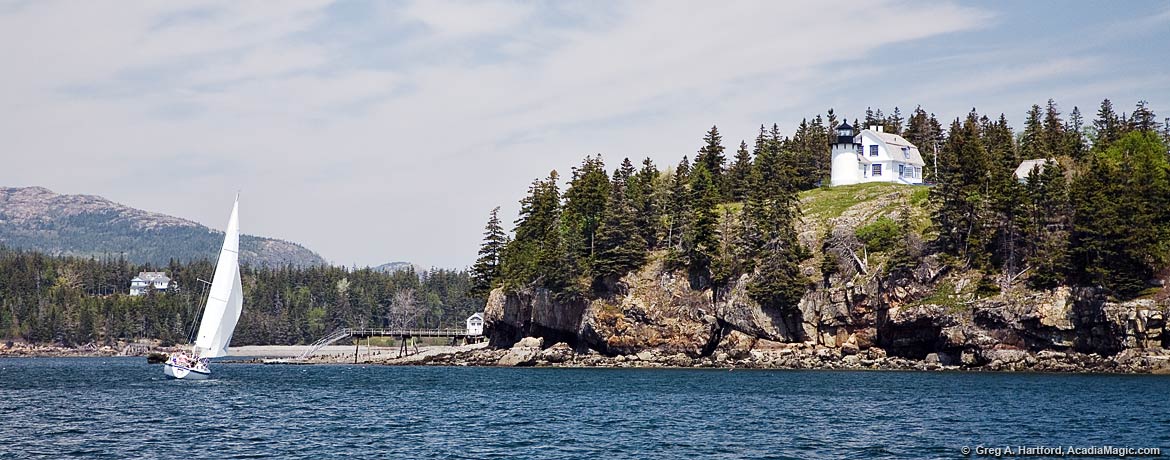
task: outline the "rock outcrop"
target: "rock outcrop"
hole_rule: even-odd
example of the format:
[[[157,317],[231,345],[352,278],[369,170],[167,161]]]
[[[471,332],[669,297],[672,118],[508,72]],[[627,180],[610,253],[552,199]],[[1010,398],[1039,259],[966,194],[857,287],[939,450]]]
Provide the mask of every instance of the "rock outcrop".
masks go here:
[[[891,271],[889,255],[823,251],[801,266],[811,284],[799,304],[780,310],[762,307],[746,293],[752,275],[744,275],[718,291],[692,289],[685,273],[666,269],[660,253],[653,256],[648,264],[620,279],[614,294],[587,300],[564,301],[544,290],[492,291],[485,313],[485,327],[495,348],[509,349],[525,336],[544,337],[545,343],[573,349],[572,359],[562,349],[546,358],[541,354],[521,362],[573,365],[663,365],[688,367],[716,363],[748,367],[783,367],[910,368],[983,368],[997,370],[1057,370],[1150,371],[1163,368],[1170,339],[1164,328],[1170,302],[1149,298],[1116,302],[1098,288],[1063,286],[1048,290],[1027,290],[1021,283],[1005,288],[979,272],[947,265],[918,242],[914,261]],[[896,218],[908,199],[908,193],[893,193],[860,203],[825,220],[807,219],[799,238],[809,249],[845,246],[857,227],[882,216]],[[789,345],[759,355],[755,348],[760,341]]]

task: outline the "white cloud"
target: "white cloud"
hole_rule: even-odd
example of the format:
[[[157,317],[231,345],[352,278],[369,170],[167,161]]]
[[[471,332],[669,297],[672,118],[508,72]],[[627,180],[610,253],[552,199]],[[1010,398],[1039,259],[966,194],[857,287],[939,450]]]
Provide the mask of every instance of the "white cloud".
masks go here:
[[[888,47],[980,28],[992,17],[982,10],[945,3],[878,2],[860,8],[864,13],[842,15],[839,6],[782,2],[475,3],[422,1],[378,6],[372,27],[328,34],[349,26],[321,2],[148,3],[136,9],[101,2],[37,3],[0,16],[0,53],[9,72],[0,73],[0,102],[19,111],[0,112],[0,121],[14,134],[0,138],[6,161],[0,183],[44,185],[65,192],[95,194],[221,226],[226,201],[242,188],[244,230],[299,241],[340,263],[374,264],[397,258],[450,267],[472,261],[487,211],[497,204],[511,211],[530,180],[555,168],[565,172],[585,154],[602,152],[613,166],[624,156],[652,156],[664,167],[695,151],[704,130],[718,122],[729,146],[752,137],[761,122],[791,123],[840,99],[834,88],[895,77],[907,56],[879,56]],[[1093,61],[1057,58],[951,90],[925,88],[941,100],[961,90],[990,90],[1049,78]],[[170,161],[176,168],[143,163],[143,157]]]

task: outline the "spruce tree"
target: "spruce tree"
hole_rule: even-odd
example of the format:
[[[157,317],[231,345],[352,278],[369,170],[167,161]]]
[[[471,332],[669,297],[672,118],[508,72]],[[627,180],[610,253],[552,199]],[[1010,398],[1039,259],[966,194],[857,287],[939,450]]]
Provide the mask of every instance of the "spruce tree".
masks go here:
[[[735,202],[743,201],[745,195],[749,187],[752,160],[745,141],[742,141],[736,153],[735,160],[728,170],[728,189],[731,200]]]
[[[1148,102],[1144,100],[1139,100],[1132,115],[1130,123],[1133,130],[1148,132],[1158,132],[1160,125],[1156,120],[1156,114],[1148,108]]]
[[[570,243],[578,252],[578,256],[586,260],[595,253],[596,230],[600,225],[609,198],[611,185],[602,158],[598,155],[586,157],[580,166],[573,169],[573,175],[565,192],[564,217],[565,223],[570,230]]]
[[[604,220],[598,231],[597,250],[592,266],[595,281],[594,285],[604,287],[608,292],[616,280],[627,273],[640,267],[645,261],[647,250],[647,245],[637,227],[635,210],[631,206],[627,196],[629,182],[624,176],[630,172],[624,167],[615,172],[610,200],[606,208]],[[627,169],[633,170],[632,165]]]
[[[641,168],[634,174],[626,194],[630,205],[634,209],[636,226],[649,250],[658,247],[659,239],[660,222],[662,214],[663,200],[659,193],[660,173],[650,158],[644,158]]]
[[[685,155],[676,167],[671,182],[669,196],[666,201],[666,246],[670,248],[681,248],[683,238],[688,222],[688,214],[690,199],[689,193],[691,170],[688,159]]]
[[[1042,140],[1044,158],[1050,158],[1060,155],[1068,155],[1063,150],[1067,143],[1067,135],[1064,130],[1064,124],[1056,103],[1053,99],[1049,99],[1046,105],[1043,125]]]
[[[478,257],[472,268],[471,273],[473,283],[472,294],[479,296],[486,296],[493,286],[493,284],[500,274],[501,253],[508,242],[508,238],[502,227],[498,214],[500,208],[496,206],[490,213],[489,220],[485,228],[484,239],[478,254]]]
[[[1022,228],[1023,240],[1026,244],[1024,257],[1025,265],[1031,270],[1028,276],[1029,285],[1035,288],[1047,289],[1066,282],[1068,271],[1069,222],[1071,215],[1068,191],[1063,169],[1058,162],[1049,160],[1042,168],[1033,169],[1024,183],[1024,216]]]
[[[1155,271],[1165,266],[1170,255],[1170,247],[1164,243],[1170,236],[1170,167],[1166,157],[1166,147],[1153,132],[1134,131],[1124,135],[1105,150],[1092,156],[1087,171],[1079,175],[1073,184],[1072,199],[1075,208],[1070,253],[1074,272],[1083,283],[1104,286],[1121,296],[1132,296],[1144,289]]]
[[[987,267],[989,262],[988,246],[992,238],[984,219],[989,208],[990,200],[987,192],[991,187],[990,162],[981,138],[978,114],[973,110],[962,123],[957,119],[953,122],[947,139],[940,153],[938,185],[931,189],[932,202],[938,203],[933,220],[939,231],[938,240],[943,250],[968,264],[981,268]]]
[[[693,171],[691,171],[687,224],[683,241],[683,250],[692,286],[698,289],[704,289],[710,285],[710,266],[718,252],[717,222],[716,206],[721,202],[711,174],[704,163],[696,163]]]
[[[704,146],[699,149],[698,154],[695,159],[696,165],[702,164],[711,175],[711,179],[716,188],[720,201],[727,196],[724,174],[726,159],[722,143],[722,138],[716,126],[713,125],[703,138]]]
[[[1027,159],[1033,159],[1046,158],[1048,154],[1044,148],[1044,137],[1043,133],[1044,129],[1040,106],[1034,104],[1026,115],[1024,129],[1020,136],[1019,145],[1019,150],[1022,158]]]
[[[1104,99],[1101,104],[1093,124],[1095,131],[1095,136],[1093,144],[1094,151],[1102,151],[1119,138],[1122,132],[1121,122],[1114,110],[1110,99]]]
[[[1069,119],[1065,127],[1066,138],[1064,152],[1074,160],[1079,161],[1083,159],[1087,150],[1084,134],[1084,122],[1083,117],[1078,107],[1074,106],[1073,110],[1070,112]]]
[[[747,196],[743,213],[743,233],[740,237],[747,249],[746,253],[752,256],[751,265],[745,268],[754,270],[750,283],[747,287],[749,296],[767,309],[790,312],[797,306],[807,284],[807,280],[799,271],[799,262],[808,257],[807,251],[798,244],[794,227],[799,216],[797,189],[793,176],[794,170],[786,158],[782,142],[773,134],[758,149],[752,172],[752,186]]]

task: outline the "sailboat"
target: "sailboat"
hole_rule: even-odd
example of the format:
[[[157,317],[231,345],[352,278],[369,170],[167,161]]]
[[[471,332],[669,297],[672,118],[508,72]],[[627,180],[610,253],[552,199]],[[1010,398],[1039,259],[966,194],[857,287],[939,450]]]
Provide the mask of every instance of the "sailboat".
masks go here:
[[[224,242],[220,253],[198,331],[190,352],[182,351],[172,354],[164,364],[164,372],[167,378],[201,380],[210,378],[209,358],[227,356],[227,349],[242,310],[243,297],[239,265],[238,249],[239,243],[238,194],[225,231]]]

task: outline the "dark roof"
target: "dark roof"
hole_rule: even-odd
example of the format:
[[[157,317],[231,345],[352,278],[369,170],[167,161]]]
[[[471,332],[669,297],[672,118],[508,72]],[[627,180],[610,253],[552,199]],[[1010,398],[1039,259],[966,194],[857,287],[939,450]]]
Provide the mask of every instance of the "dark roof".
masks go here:
[[[852,130],[854,128],[846,122],[841,123],[843,124],[838,125],[836,129],[840,130],[841,129],[848,129]]]

